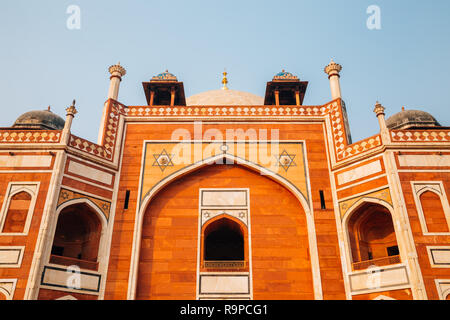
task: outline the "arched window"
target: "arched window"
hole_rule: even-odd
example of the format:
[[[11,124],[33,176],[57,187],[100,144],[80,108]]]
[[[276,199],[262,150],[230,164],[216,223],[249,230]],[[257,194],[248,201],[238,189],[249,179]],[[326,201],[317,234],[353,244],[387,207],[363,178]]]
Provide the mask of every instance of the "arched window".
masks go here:
[[[442,205],[441,198],[437,193],[427,190],[420,195],[420,202],[425,219],[426,224],[428,232],[449,232],[449,226],[445,214],[444,209]]]
[[[229,219],[223,218],[209,225],[205,231],[205,261],[215,260],[224,261],[235,261],[244,260],[244,237],[239,225]]]
[[[25,227],[32,199],[32,196],[28,192],[22,191],[15,194],[10,198],[8,207],[2,230],[2,233],[22,233],[25,231]]]
[[[58,220],[52,248],[52,253],[50,261],[52,263],[64,265],[77,265],[81,268],[96,270],[98,269],[97,259],[101,234],[101,222],[94,211],[87,204],[76,204],[63,209],[60,214]]]
[[[400,263],[399,251],[391,215],[389,211],[383,206],[376,204],[366,203],[360,207],[353,213],[348,222],[348,228],[350,244],[353,262],[353,269],[358,270],[365,269],[373,265],[381,266]]]
[[[231,219],[225,218],[221,218],[207,225],[203,233],[203,259],[205,268],[220,269],[237,269],[245,267],[246,254],[245,251],[245,236],[241,225]]]

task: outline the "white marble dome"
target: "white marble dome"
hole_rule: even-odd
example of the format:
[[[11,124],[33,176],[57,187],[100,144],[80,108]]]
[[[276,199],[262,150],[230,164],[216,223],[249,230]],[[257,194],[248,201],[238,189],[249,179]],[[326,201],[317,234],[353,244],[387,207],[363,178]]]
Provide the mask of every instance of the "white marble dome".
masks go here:
[[[233,90],[213,90],[201,93],[200,93],[187,98],[186,101],[186,105],[189,106],[214,105],[223,106],[233,106],[240,105],[244,106],[257,105],[264,105],[264,98],[251,93]]]

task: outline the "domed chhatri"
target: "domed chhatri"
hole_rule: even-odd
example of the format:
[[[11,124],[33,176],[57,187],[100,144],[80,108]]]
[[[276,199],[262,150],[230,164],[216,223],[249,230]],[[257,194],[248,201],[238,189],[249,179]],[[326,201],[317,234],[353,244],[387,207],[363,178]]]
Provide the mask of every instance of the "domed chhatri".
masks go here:
[[[392,130],[401,129],[421,128],[432,127],[439,127],[441,126],[437,120],[430,114],[426,112],[418,110],[407,110],[406,111],[404,107],[401,112],[395,114],[387,119],[386,122],[387,127]]]
[[[31,129],[38,130],[63,130],[65,122],[61,117],[50,111],[50,106],[48,110],[39,110],[27,112],[18,117],[13,126],[13,128]]]
[[[295,76],[291,73],[284,70],[282,70],[282,71],[278,73],[273,77],[273,81],[297,81],[300,79],[296,76]]]
[[[166,70],[166,71],[157,75],[153,77],[152,77],[151,81],[177,81],[177,77],[171,73]]]

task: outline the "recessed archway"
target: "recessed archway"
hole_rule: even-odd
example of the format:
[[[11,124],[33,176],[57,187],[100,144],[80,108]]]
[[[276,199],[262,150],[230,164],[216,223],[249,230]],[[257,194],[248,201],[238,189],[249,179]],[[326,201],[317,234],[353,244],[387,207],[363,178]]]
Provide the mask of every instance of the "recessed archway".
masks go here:
[[[391,213],[388,208],[378,203],[372,202],[361,202],[358,206],[354,208],[346,218],[346,227],[348,238],[353,270],[358,270],[365,269],[373,265],[379,266],[400,263],[400,254]]]
[[[315,294],[311,264],[311,255],[308,227],[307,213],[293,193],[280,184],[259,173],[240,165],[213,165],[202,167],[174,180],[156,194],[145,208],[139,242],[139,261],[136,279],[136,299],[195,299],[199,248],[198,198],[200,188],[249,188],[251,201],[253,277],[258,280],[254,288],[254,299],[315,299]],[[268,192],[274,195],[270,198],[267,197]]]
[[[83,269],[98,270],[100,261],[100,251],[104,244],[104,235],[106,227],[106,221],[100,210],[89,199],[76,199],[67,202],[60,206],[57,211],[58,217],[56,225],[49,259],[51,263],[67,266],[76,265]]]

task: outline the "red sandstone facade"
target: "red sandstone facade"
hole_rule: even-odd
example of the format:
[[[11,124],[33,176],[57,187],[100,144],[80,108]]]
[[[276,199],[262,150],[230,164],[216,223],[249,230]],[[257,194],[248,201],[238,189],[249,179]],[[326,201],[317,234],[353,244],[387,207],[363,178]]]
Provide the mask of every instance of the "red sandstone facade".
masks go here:
[[[167,71],[144,84],[148,106],[126,106],[117,101],[118,85],[126,71],[119,65],[112,67],[110,96],[105,105],[98,144],[72,135],[69,127],[76,112],[74,105],[68,108],[64,127],[47,129],[16,126],[0,129],[0,300],[47,299],[290,299],[426,299],[441,300],[450,299],[450,211],[448,197],[450,186],[450,128],[421,123],[405,128],[387,127],[381,104],[375,107],[380,126],[380,134],[352,144],[338,81],[340,66],[333,63],[327,67],[334,99],[322,106],[302,106],[307,83],[283,71],[268,84],[265,100],[258,104],[240,105],[241,93],[224,90],[214,105],[191,105],[185,100],[183,84]],[[222,104],[224,97],[233,103]]]

